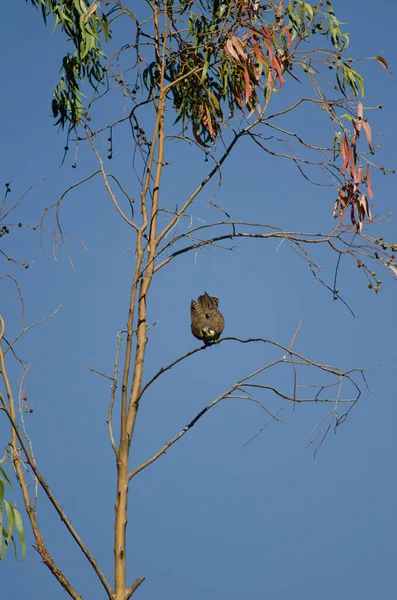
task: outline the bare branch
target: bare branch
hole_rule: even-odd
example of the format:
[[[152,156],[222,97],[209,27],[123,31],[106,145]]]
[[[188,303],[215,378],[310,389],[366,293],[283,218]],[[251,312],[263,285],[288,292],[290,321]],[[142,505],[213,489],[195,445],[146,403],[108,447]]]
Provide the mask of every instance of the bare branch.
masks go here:
[[[121,334],[121,330],[117,334],[118,340],[116,353],[115,360],[113,378],[113,384],[111,390],[111,400],[109,405],[108,414],[108,419],[107,419],[109,435],[113,451],[117,457],[118,452],[113,432],[112,420],[115,397],[117,386],[117,380],[119,368],[119,358],[121,349],[122,339]]]
[[[129,480],[154,462],[161,456],[187,432],[210,409],[222,400],[229,398],[240,398],[255,402],[270,415],[270,419],[247,443],[251,441],[274,420],[279,421],[277,417],[278,413],[291,404],[313,402],[331,402],[335,404],[333,412],[336,416],[339,401],[355,405],[361,393],[351,376],[354,371],[343,372],[338,368],[314,362],[298,353],[292,349],[301,325],[301,320],[288,347],[276,342],[262,338],[254,338],[244,339],[228,337],[219,339],[216,344],[226,341],[236,341],[242,343],[255,343],[260,342],[269,344],[285,352],[282,357],[263,366],[236,382],[230,388],[201,410],[192,421],[150,458],[139,466],[132,470],[129,474]],[[336,398],[320,398],[321,389],[313,398],[296,398],[297,382],[296,369],[298,365],[315,367],[323,372],[334,375],[338,378],[338,389]],[[254,382],[251,380],[264,371],[281,363],[293,364],[293,396],[288,395],[271,385]],[[281,409],[274,414],[267,409],[264,405],[252,396],[249,389],[267,390],[288,401]],[[196,352],[205,348],[205,346],[188,353],[177,359],[164,368],[160,369],[147,383],[141,390],[140,398],[144,392],[160,375]],[[352,399],[340,399],[341,386],[344,379],[351,382],[357,390],[357,396]],[[244,395],[235,394],[236,391],[243,391]],[[323,433],[328,434],[329,428]],[[330,386],[322,386],[323,389]],[[290,356],[290,361],[286,358]]]
[[[288,402],[280,408],[275,414],[276,415],[271,415],[270,419],[249,439],[242,445],[240,449],[242,449],[250,443],[264,431],[270,424],[273,420],[277,420],[278,422],[277,415],[279,414],[290,405],[290,402]]]
[[[1,275],[0,276],[0,282],[3,278],[8,279],[9,279],[13,282],[17,289],[21,304],[21,327],[23,330],[24,326],[25,311],[24,304],[24,300],[23,296],[22,291],[18,282],[14,277],[8,274],[3,274]]]
[[[139,400],[141,398],[148,387],[159,377],[164,373],[180,362],[200,351],[204,350],[209,347],[204,345],[195,349],[178,358],[169,364],[165,367],[161,367],[159,371],[143,386],[141,390],[139,396]]]
[[[115,195],[112,190],[108,180],[109,175],[105,171],[103,161],[95,146],[93,142],[92,136],[87,127],[86,133],[92,149],[95,154],[100,166],[100,171],[102,175],[105,187],[112,201],[118,212],[121,216],[125,222],[138,231],[138,226],[130,219],[126,216],[124,212],[120,207],[118,203]],[[123,192],[125,194],[123,189],[116,178],[112,176]]]
[[[39,180],[30,186],[29,187],[20,197],[10,209],[4,214],[2,214],[3,209],[4,210],[8,194],[9,194],[10,190],[9,183],[7,186],[6,193],[1,207],[0,208],[0,222],[4,220],[12,211],[14,211],[23,200],[30,191],[35,187],[44,181],[46,181],[43,179]]]
[[[41,246],[44,251],[43,238],[44,222],[46,218],[50,211],[54,208],[56,209],[56,219],[57,225],[60,235],[63,241],[63,233],[59,217],[59,213],[63,200],[69,192],[87,182],[93,178],[102,171],[97,170],[85,178],[76,183],[69,186],[61,196],[58,201],[44,208],[44,212],[41,219],[40,226],[40,240]]]
[[[21,337],[21,336],[29,330],[48,321],[49,320],[54,316],[55,316],[62,306],[62,304],[60,304],[53,312],[41,320],[34,323],[28,326],[23,328],[11,343],[8,343],[8,346],[4,353],[5,354],[12,348]]]
[[[1,346],[1,341],[4,335],[5,327],[3,319],[0,314],[0,370],[6,386],[9,407],[1,396],[2,407],[1,408],[7,415],[12,427],[12,429],[21,446],[27,461],[44,491],[71,535],[78,545],[90,563],[110,598],[112,597],[112,591],[104,575],[100,569],[97,562],[90,553],[67,517],[62,507],[55,498],[46,482],[38,469],[35,461],[25,443],[23,435],[20,431],[16,421],[16,416],[13,397],[10,384],[8,380],[4,357],[4,353]],[[16,440],[13,440],[13,445],[14,450],[13,455],[18,477],[22,489],[26,488],[25,505],[31,521],[33,530],[38,529],[34,512],[30,505],[30,501],[26,484],[23,473],[20,467],[20,459],[16,447]],[[79,597],[75,592],[74,599]],[[37,543],[40,538],[36,538]],[[53,571],[55,575],[56,569]]]
[[[113,377],[111,377],[102,372],[97,370],[89,365],[88,361],[85,358],[84,362],[87,367],[90,371],[95,373],[103,377],[112,381],[113,381]]]

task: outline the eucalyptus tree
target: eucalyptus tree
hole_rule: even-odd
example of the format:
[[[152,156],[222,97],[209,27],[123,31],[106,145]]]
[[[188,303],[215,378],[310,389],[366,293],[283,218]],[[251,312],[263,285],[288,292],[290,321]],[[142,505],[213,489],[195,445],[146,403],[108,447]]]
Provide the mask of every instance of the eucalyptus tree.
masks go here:
[[[229,249],[236,240],[282,240],[307,263],[310,273],[338,299],[344,301],[337,287],[337,271],[331,281],[325,280],[316,261],[316,249],[334,254],[338,265],[342,257],[360,268],[366,285],[377,294],[382,284],[376,272],[382,268],[395,275],[395,245],[370,235],[372,223],[370,204],[373,197],[371,174],[377,168],[387,174],[386,167],[377,166],[362,77],[348,51],[349,39],[330,2],[235,0],[112,2],[93,2],[90,6],[82,0],[26,0],[40,11],[45,22],[56,26],[68,39],[70,50],[63,59],[61,77],[52,97],[52,115],[66,137],[65,158],[74,150],[93,154],[97,167],[87,178],[73,182],[55,203],[45,208],[40,227],[52,229],[57,245],[66,245],[60,209],[71,193],[99,177],[115,210],[134,236],[134,266],[124,330],[118,332],[109,403],[108,430],[117,472],[114,530],[114,582],[110,582],[46,482],[34,455],[24,418],[17,405],[25,400],[8,374],[7,361],[17,358],[17,340],[30,328],[24,326],[15,340],[6,338],[6,318],[0,320],[0,367],[4,388],[1,395],[2,413],[10,420],[10,457],[23,495],[24,507],[42,560],[73,599],[82,598],[52,556],[43,539],[36,514],[37,491],[40,486],[60,516],[65,527],[87,559],[110,600],[128,600],[144,580],[144,575],[129,583],[126,575],[128,502],[131,481],[181,439],[214,406],[226,398],[239,397],[258,402],[274,421],[282,410],[301,402],[332,402],[332,410],[316,441],[320,445],[330,429],[343,421],[360,396],[365,375],[361,368],[347,372],[304,356],[293,349],[298,328],[288,346],[262,338],[221,338],[218,343],[270,344],[278,357],[237,381],[204,407],[185,427],[143,463],[132,468],[131,447],[139,409],[147,390],[166,372],[207,347],[202,345],[157,369],[149,379],[145,372],[147,343],[151,333],[146,309],[154,278],[183,254],[203,252],[213,246]],[[195,220],[194,213],[212,182],[222,183],[222,168],[244,140],[253,151],[277,157],[298,170],[306,181],[334,188],[334,229],[320,233],[288,231],[274,225],[232,219],[227,207],[212,201],[214,220],[204,223]],[[178,178],[178,171],[201,156],[207,167],[204,177],[191,183],[191,188],[181,204],[170,205],[162,176],[167,172]],[[261,376],[280,363],[292,370],[293,391],[290,395],[262,381]],[[325,377],[325,383],[308,397],[298,395],[297,380],[301,367],[309,366]],[[319,146],[307,125],[299,117],[302,106],[323,119],[333,134]],[[132,170],[122,178],[112,170],[117,163],[119,134],[132,139]],[[18,511],[7,502],[8,525],[3,525],[4,553],[12,539],[15,524],[24,546],[22,525]],[[9,234],[13,208],[8,188],[0,211],[1,235]],[[172,165],[168,157],[177,142],[185,145],[184,161]],[[276,414],[266,410],[266,395],[275,394],[281,401]],[[37,485],[30,489],[23,463],[31,468]],[[11,482],[2,466],[1,491]],[[376,55],[373,60],[387,71],[386,59]],[[109,117],[109,97],[117,114]],[[342,401],[347,403],[342,415],[337,410]],[[344,382],[350,387],[347,396],[342,395]],[[24,379],[27,366],[20,360]]]

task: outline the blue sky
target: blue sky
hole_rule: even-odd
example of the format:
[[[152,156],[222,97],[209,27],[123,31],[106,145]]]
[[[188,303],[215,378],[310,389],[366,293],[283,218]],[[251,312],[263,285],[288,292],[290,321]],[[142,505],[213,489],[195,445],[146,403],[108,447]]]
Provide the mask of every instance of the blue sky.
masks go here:
[[[274,423],[251,443],[241,448],[266,421],[258,406],[242,400],[225,400],[201,420],[176,446],[132,482],[129,518],[128,581],[145,574],[147,578],[135,598],[211,599],[315,599],[391,597],[396,587],[397,492],[395,471],[396,373],[396,283],[382,273],[382,292],[376,297],[352,262],[342,262],[338,287],[357,315],[359,327],[344,306],[312,278],[307,266],[282,244],[256,241],[229,253],[217,248],[211,256],[184,254],[155,280],[149,305],[149,321],[158,323],[151,330],[145,379],[176,357],[197,346],[189,325],[189,301],[205,290],[218,296],[226,321],[225,336],[265,337],[287,345],[302,317],[296,350],[315,360],[344,368],[380,366],[368,376],[375,403],[365,393],[345,423],[326,438],[314,465],[312,448],[306,449],[311,429],[325,413],[323,405],[306,405],[283,413],[289,425]],[[44,237],[45,254],[40,247],[38,231],[15,229],[3,243],[22,260],[35,261],[27,271],[2,263],[2,270],[17,276],[24,293],[27,323],[37,322],[63,304],[55,317],[20,340],[19,352],[30,365],[27,391],[35,411],[26,419],[40,469],[75,526],[111,580],[113,564],[114,460],[106,429],[109,383],[88,371],[84,359],[101,371],[112,372],[117,331],[124,328],[133,262],[133,235],[114,211],[98,179],[70,195],[62,210],[64,229],[85,242],[87,253],[74,237],[67,242],[75,270],[60,249],[53,260],[50,235]],[[50,100],[65,48],[61,36],[44,27],[35,11],[23,2],[13,2],[4,9],[6,26],[1,39],[2,122],[1,161],[2,182],[11,181],[14,199],[40,179],[15,216],[23,223],[37,223],[44,207],[56,201],[67,187],[88,174],[94,162],[82,149],[77,170],[71,169],[74,149],[60,169],[64,140],[50,118]],[[243,375],[280,356],[269,346],[243,347],[225,343],[195,355],[159,380],[141,404],[131,462],[138,465],[182,429],[203,407]],[[299,231],[331,231],[334,190],[309,186],[288,162],[269,158],[243,144],[226,165],[217,201],[237,219],[256,220]],[[362,56],[384,55],[394,72],[396,7],[385,0],[374,5],[367,2],[333,3],[351,38],[351,55]],[[41,492],[37,515],[49,550],[83,598],[105,597],[83,556],[70,540]],[[372,104],[385,107],[369,114],[382,144],[378,157],[389,168],[396,168],[396,80],[377,64],[364,62],[360,66]],[[60,599],[66,596],[30,546],[33,542],[25,519],[29,552],[24,562],[16,564],[10,552],[0,567],[2,587],[15,597]],[[198,154],[188,154],[180,144],[170,148],[172,166],[164,179],[164,204],[180,203],[208,166]],[[375,213],[380,215],[395,211],[396,177],[373,174]],[[118,136],[112,168],[122,176],[132,194],[137,193],[130,166],[131,139]],[[5,315],[8,332],[17,332],[19,313],[18,299],[11,284],[0,282],[0,313]],[[307,109],[299,115],[299,124],[308,135],[316,136],[317,118]],[[263,380],[291,389],[290,372],[277,369]],[[396,243],[397,228],[394,216],[375,232]],[[197,206],[201,219],[209,216],[212,188]],[[336,257],[317,254],[331,280]],[[8,423],[0,419],[0,440],[8,440]],[[267,405],[275,410],[279,402],[264,395]],[[11,498],[21,507],[18,489]],[[305,382],[318,381],[308,372]]]

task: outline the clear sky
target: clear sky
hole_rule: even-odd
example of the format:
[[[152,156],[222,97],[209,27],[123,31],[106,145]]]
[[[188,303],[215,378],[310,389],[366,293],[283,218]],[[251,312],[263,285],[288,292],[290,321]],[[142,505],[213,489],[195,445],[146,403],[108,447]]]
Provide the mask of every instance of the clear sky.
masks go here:
[[[379,366],[367,378],[376,401],[364,394],[344,424],[329,435],[313,463],[313,448],[305,449],[313,427],[326,412],[323,405],[307,405],[282,413],[289,425],[274,423],[246,447],[241,448],[267,420],[256,404],[232,399],[218,405],[160,460],[135,478],[131,487],[129,520],[128,581],[143,575],[148,577],[134,597],[144,600],[163,598],[198,600],[286,599],[329,600],[391,598],[397,589],[396,454],[396,283],[383,272],[381,293],[376,297],[353,262],[342,263],[338,286],[360,321],[358,326],[346,308],[312,277],[307,266],[285,246],[258,241],[227,253],[218,248],[210,255],[185,254],[162,272],[154,284],[148,318],[157,325],[151,330],[146,377],[198,344],[189,331],[189,302],[205,290],[218,297],[226,320],[226,336],[265,337],[287,345],[302,317],[296,350],[318,361],[346,368]],[[37,322],[63,304],[55,317],[20,340],[19,352],[30,365],[26,390],[35,410],[26,420],[41,470],[67,514],[111,580],[113,567],[114,461],[106,426],[110,383],[87,371],[84,359],[101,371],[112,372],[117,331],[125,326],[133,260],[131,231],[117,216],[98,180],[70,195],[61,213],[65,230],[83,240],[88,252],[73,237],[67,241],[75,271],[60,248],[53,259],[50,235],[43,236],[47,255],[40,249],[39,231],[19,229],[0,241],[21,260],[35,261],[27,271],[2,262],[1,271],[17,276],[24,293],[27,323]],[[51,122],[50,101],[65,48],[62,38],[43,25],[39,15],[21,0],[3,6],[3,29],[0,41],[1,71],[1,182],[11,181],[14,199],[39,179],[15,218],[23,223],[38,223],[43,207],[56,201],[66,188],[91,172],[93,162],[82,154],[75,171],[72,152],[61,167],[64,139]],[[161,379],[141,404],[131,462],[138,465],[182,429],[203,407],[242,376],[280,355],[269,346],[250,348],[225,343],[194,356]],[[329,232],[333,227],[334,190],[310,186],[288,162],[272,159],[243,145],[227,163],[217,201],[235,216],[296,230]],[[333,2],[350,35],[352,56],[384,55],[394,72],[397,59],[395,45],[396,4],[387,0],[348,2]],[[89,566],[40,491],[38,517],[48,549],[85,600],[106,597]],[[1,588],[5,598],[61,599],[66,596],[31,546],[33,540],[25,518],[28,546],[26,561],[16,563],[11,551],[0,565]],[[396,168],[396,79],[377,64],[359,63],[372,104],[385,107],[369,115],[382,145],[378,155],[387,168]],[[184,158],[184,148],[176,145],[171,154],[176,167],[165,179],[166,203],[181,203],[192,181],[199,181],[204,165]],[[396,178],[373,174],[375,215],[396,211]],[[8,332],[17,332],[18,299],[10,283],[0,282],[0,313],[6,317]],[[131,176],[129,139],[116,139],[114,165],[127,182]],[[262,380],[291,390],[290,371],[279,369]],[[397,224],[393,216],[375,233],[397,243]],[[309,136],[317,124],[307,109],[299,116]],[[317,254],[331,279],[336,257]],[[9,440],[9,426],[0,418],[0,440]],[[278,409],[278,400],[263,395],[268,407]],[[10,498],[23,508],[18,489]],[[203,219],[209,197],[201,199]]]

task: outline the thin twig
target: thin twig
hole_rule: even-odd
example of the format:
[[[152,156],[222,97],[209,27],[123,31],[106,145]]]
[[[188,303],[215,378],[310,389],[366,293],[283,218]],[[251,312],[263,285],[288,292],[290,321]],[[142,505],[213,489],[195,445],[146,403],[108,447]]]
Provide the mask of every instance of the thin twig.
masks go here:
[[[109,376],[102,372],[90,366],[87,360],[85,358],[84,362],[87,367],[90,371],[95,373],[111,381],[113,381],[113,377]]]
[[[115,360],[113,379],[113,384],[111,390],[111,400],[109,404],[108,413],[108,417],[107,421],[109,434],[111,445],[116,457],[118,453],[113,431],[112,420],[113,410],[115,399],[115,395],[117,387],[117,380],[119,368],[119,358],[121,349],[122,339],[121,334],[121,330],[117,334],[118,339]]]
[[[62,304],[60,304],[53,312],[41,320],[34,323],[22,329],[12,342],[8,344],[8,346],[4,352],[5,355],[14,345],[21,337],[21,336],[29,330],[35,327],[44,323],[49,320],[54,316],[55,316],[62,306]]]

